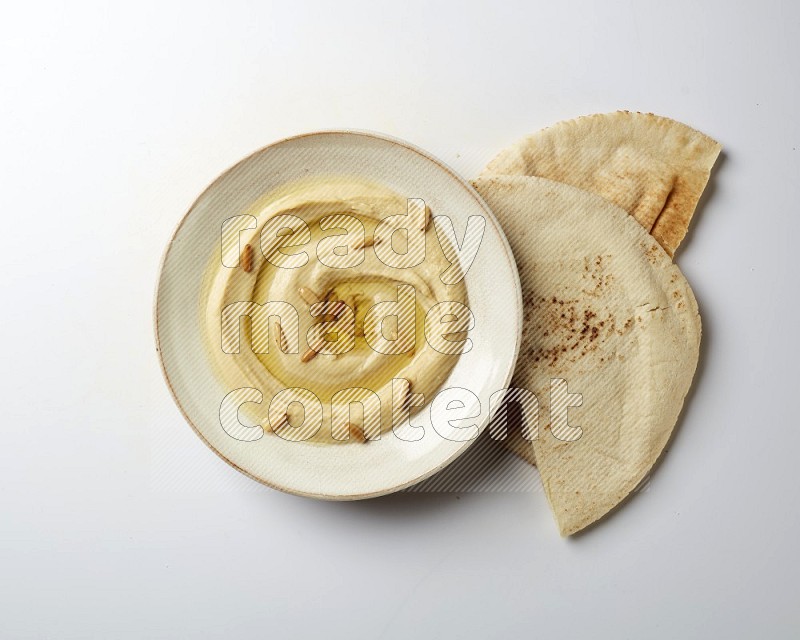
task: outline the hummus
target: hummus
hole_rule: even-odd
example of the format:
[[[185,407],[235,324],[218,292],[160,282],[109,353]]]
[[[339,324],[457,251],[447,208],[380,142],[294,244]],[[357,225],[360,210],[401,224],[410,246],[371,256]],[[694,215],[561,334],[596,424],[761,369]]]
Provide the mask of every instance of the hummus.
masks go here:
[[[451,245],[437,231],[423,202],[422,213],[417,210],[417,234],[403,232],[402,222],[412,219],[411,201],[382,186],[340,176],[294,183],[266,195],[236,219],[228,231],[223,223],[221,249],[215,251],[204,280],[201,319],[210,357],[226,390],[258,389],[264,396],[254,404],[252,394],[244,396],[237,416],[243,425],[261,425],[265,431],[286,438],[320,443],[375,439],[429,401],[441,387],[461,354],[436,347],[436,343],[426,339],[426,327],[441,325],[440,333],[464,337],[471,320],[450,325],[455,317],[452,305],[466,309],[468,295],[462,278],[454,284],[445,284],[440,276],[455,262]],[[278,304],[259,316],[255,307],[266,303],[285,303],[295,309],[277,317],[272,311],[290,309]],[[379,316],[380,303],[396,302],[385,310],[404,308],[406,314]],[[391,256],[407,255],[406,265],[386,259],[391,245]],[[422,241],[421,261],[412,242]],[[294,389],[294,399],[284,391]]]

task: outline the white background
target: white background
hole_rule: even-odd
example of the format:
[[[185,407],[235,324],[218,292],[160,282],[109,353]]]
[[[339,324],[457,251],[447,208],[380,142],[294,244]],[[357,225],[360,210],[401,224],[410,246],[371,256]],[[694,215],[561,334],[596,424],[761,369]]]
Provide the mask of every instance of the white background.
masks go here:
[[[16,2],[0,15],[0,198],[2,217],[2,439],[0,443],[0,638],[202,638],[289,637],[364,638],[610,637],[798,637],[798,607],[798,312],[795,252],[800,232],[800,99],[800,4],[788,2],[524,3],[296,3],[131,3],[124,5]],[[649,487],[601,525],[574,539],[560,539],[542,493],[402,494],[361,503],[323,503],[280,494],[241,477],[207,450],[182,419],[163,383],[153,345],[151,306],[160,255],[178,220],[201,190],[229,165],[276,138],[323,128],[369,128],[415,142],[470,178],[498,151],[524,134],[562,119],[621,108],[656,112],[685,122],[720,140],[726,150],[678,262],[694,287],[704,318],[703,360],[680,429]]]

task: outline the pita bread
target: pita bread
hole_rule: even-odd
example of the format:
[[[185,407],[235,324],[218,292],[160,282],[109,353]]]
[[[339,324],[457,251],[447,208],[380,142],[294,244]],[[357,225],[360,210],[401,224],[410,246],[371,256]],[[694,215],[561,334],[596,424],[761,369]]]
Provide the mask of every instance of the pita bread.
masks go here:
[[[532,447],[546,492],[562,535],[574,534],[605,515],[633,491],[655,463],[669,439],[690,386],[698,359],[701,325],[695,298],[684,276],[656,241],[622,209],[598,196],[570,186],[536,177],[497,176],[479,179],[473,183],[502,224],[513,249],[522,282],[525,319],[519,362],[513,385],[535,392],[540,404],[540,426]],[[568,410],[569,424],[582,427],[582,436],[575,442],[560,441],[552,416],[551,381],[554,377],[566,380],[569,392],[582,394],[582,405]]]
[[[598,114],[562,122],[528,136],[500,153],[487,167],[483,175],[517,175],[538,176],[565,183],[597,194],[627,211],[648,231],[671,256],[684,238],[698,201],[708,181],[711,169],[721,149],[717,141],[679,122],[655,115],[621,111],[608,114]]]

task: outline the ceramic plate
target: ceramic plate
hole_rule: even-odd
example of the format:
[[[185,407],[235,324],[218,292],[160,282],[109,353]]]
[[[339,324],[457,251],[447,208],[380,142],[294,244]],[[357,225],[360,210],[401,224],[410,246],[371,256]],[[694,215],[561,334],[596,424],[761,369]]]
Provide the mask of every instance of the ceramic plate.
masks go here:
[[[220,176],[196,201],[180,223],[165,252],[157,288],[155,314],[157,348],[170,390],[188,422],[209,447],[236,469],[269,486],[295,494],[327,499],[360,499],[394,492],[436,473],[465,451],[490,421],[490,397],[508,386],[518,353],[522,323],[520,283],[511,250],[495,217],[472,187],[442,163],[412,145],[374,134],[344,131],[311,133],[279,141],[249,156]],[[220,253],[220,231],[223,221],[246,210],[260,197],[294,181],[333,175],[349,176],[385,185],[404,197],[424,199],[434,216],[449,216],[461,242],[470,216],[480,216],[487,220],[482,242],[465,278],[469,305],[476,322],[469,334],[473,348],[459,357],[442,389],[466,388],[475,399],[468,408],[476,417],[443,434],[433,427],[438,417],[431,412],[431,397],[420,412],[411,416],[412,425],[424,428],[424,436],[412,442],[398,437],[390,430],[372,442],[324,445],[284,440],[270,433],[250,443],[230,437],[220,425],[220,403],[228,391],[214,373],[202,338],[200,301],[202,279],[213,256]]]

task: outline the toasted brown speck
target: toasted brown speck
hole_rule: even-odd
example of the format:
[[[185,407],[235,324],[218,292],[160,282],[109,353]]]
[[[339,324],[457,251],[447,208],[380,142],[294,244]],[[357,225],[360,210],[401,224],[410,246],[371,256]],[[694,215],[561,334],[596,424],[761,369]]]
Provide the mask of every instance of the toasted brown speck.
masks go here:
[[[245,272],[251,272],[253,268],[253,248],[250,244],[246,244],[243,251],[242,260],[242,267]]]

